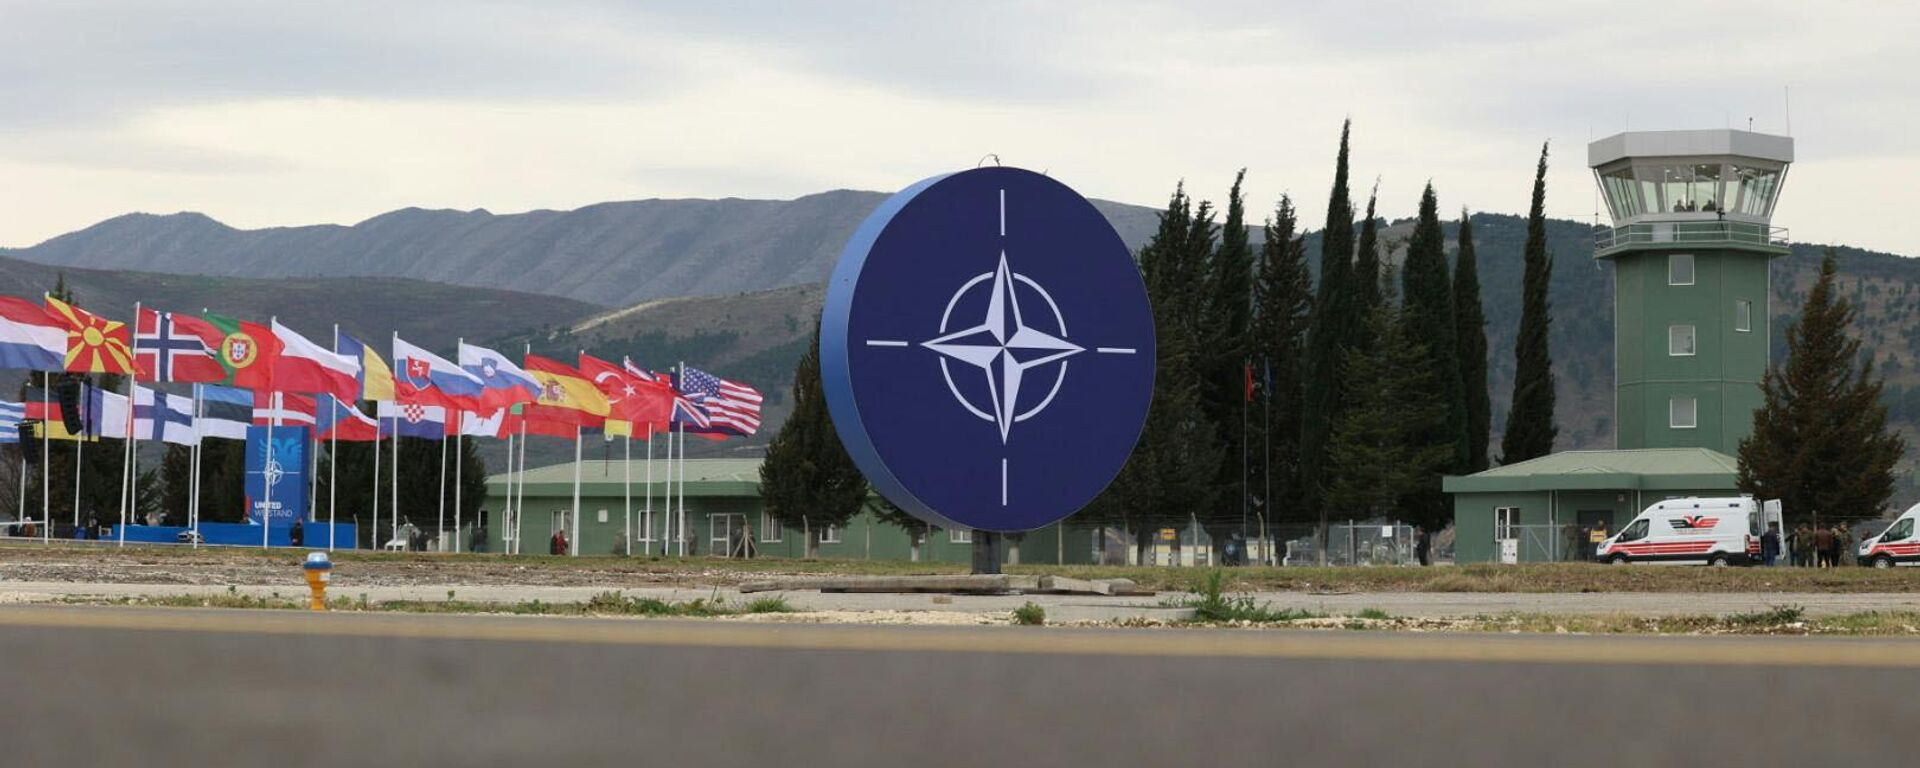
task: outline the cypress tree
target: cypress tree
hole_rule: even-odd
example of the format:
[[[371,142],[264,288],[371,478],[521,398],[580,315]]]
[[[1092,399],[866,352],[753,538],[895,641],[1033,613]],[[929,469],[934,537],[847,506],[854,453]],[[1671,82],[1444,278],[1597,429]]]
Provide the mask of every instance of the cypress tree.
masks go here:
[[[1108,490],[1089,509],[1083,519],[1117,524],[1134,534],[1136,548],[1144,555],[1154,531],[1162,527],[1186,525],[1190,509],[1209,510],[1214,503],[1222,448],[1200,399],[1202,381],[1195,369],[1200,353],[1194,314],[1205,263],[1195,258],[1211,250],[1211,207],[1204,202],[1194,209],[1182,186],[1177,186],[1157,231],[1137,256],[1152,306],[1156,329],[1156,376],[1150,412],[1132,456]]]
[[[1263,399],[1254,433],[1262,440],[1257,449],[1266,452],[1261,486],[1257,490],[1265,518],[1272,523],[1280,509],[1275,502],[1300,499],[1300,425],[1305,369],[1305,344],[1312,313],[1313,287],[1302,238],[1298,236],[1297,213],[1290,198],[1283,195],[1267,225],[1259,262],[1256,289],[1257,302],[1253,348],[1261,378]]]
[[[1523,257],[1522,314],[1515,347],[1516,365],[1513,397],[1503,434],[1501,463],[1510,464],[1546,455],[1552,451],[1557,429],[1555,422],[1555,384],[1548,338],[1551,321],[1548,293],[1553,261],[1546,249],[1544,204],[1548,148],[1544,143],[1536,170]]]
[[[1799,317],[1787,330],[1788,357],[1768,370],[1762,379],[1763,406],[1754,413],[1753,432],[1739,443],[1738,486],[1758,498],[1781,499],[1786,516],[1803,520],[1865,519],[1881,515],[1893,491],[1893,467],[1904,454],[1905,440],[1887,429],[1887,409],[1881,398],[1883,381],[1875,375],[1872,358],[1861,354],[1861,340],[1848,336],[1857,309],[1834,290],[1838,256],[1829,248],[1821,264],[1820,274]]]
[[[1300,452],[1301,512],[1316,521],[1323,537],[1328,519],[1323,497],[1328,466],[1326,450],[1333,424],[1339,419],[1343,400],[1339,368],[1353,332],[1354,290],[1350,283],[1353,266],[1353,212],[1348,190],[1350,120],[1343,123],[1334,181],[1330,193],[1322,244],[1321,275],[1308,337],[1305,381],[1302,406]]]
[[[1354,338],[1363,344],[1371,334],[1371,314],[1381,301],[1381,260],[1378,248],[1378,219],[1376,213],[1378,190],[1377,180],[1370,195],[1355,252],[1353,272],[1351,280],[1357,299],[1353,310],[1357,332]]]
[[[1457,252],[1454,271],[1453,294],[1456,339],[1465,412],[1466,463],[1459,471],[1466,473],[1478,472],[1489,468],[1490,414],[1491,407],[1488,386],[1488,356],[1485,323],[1470,216],[1463,207],[1457,234]]]
[[[1242,189],[1245,169],[1240,170],[1230,190],[1225,220],[1218,232],[1218,245],[1212,252],[1206,268],[1202,310],[1207,320],[1201,332],[1202,366],[1206,415],[1225,449],[1216,479],[1215,505],[1202,516],[1217,546],[1224,546],[1230,529],[1237,529],[1247,518],[1244,491],[1251,462],[1245,426],[1250,417],[1245,388],[1253,307],[1253,255],[1246,225]]]
[[[1330,459],[1341,468],[1328,487],[1328,506],[1347,516],[1362,518],[1399,513],[1408,521],[1435,529],[1451,516],[1429,505],[1402,506],[1407,498],[1420,496],[1430,486],[1437,488],[1438,470],[1451,459],[1453,446],[1433,442],[1430,436],[1446,427],[1446,406],[1432,395],[1438,384],[1440,369],[1433,367],[1428,350],[1409,333],[1418,327],[1408,312],[1393,305],[1390,268],[1382,287],[1382,300],[1365,319],[1375,341],[1369,348],[1348,350],[1341,368],[1351,387],[1352,405],[1336,424],[1329,449]]]
[[[786,527],[803,532],[806,557],[815,555],[818,532],[828,526],[845,526],[860,510],[868,495],[868,483],[842,445],[834,429],[821,386],[819,355],[819,327],[817,321],[812,341],[795,369],[792,400],[795,410],[769,444],[761,468],[760,494],[766,511]]]
[[[1437,420],[1408,435],[1417,446],[1431,446],[1440,450],[1441,462],[1421,466],[1420,482],[1402,502],[1411,517],[1429,524],[1445,519],[1451,504],[1439,485],[1443,472],[1457,471],[1466,465],[1465,407],[1462,396],[1452,297],[1452,282],[1446,262],[1443,230],[1437,212],[1437,199],[1430,182],[1423,191],[1417,222],[1409,243],[1403,275],[1404,303],[1401,314],[1402,334],[1419,349],[1421,364],[1431,375],[1429,386],[1407,393],[1412,399],[1402,407],[1419,412],[1429,405],[1440,415]]]

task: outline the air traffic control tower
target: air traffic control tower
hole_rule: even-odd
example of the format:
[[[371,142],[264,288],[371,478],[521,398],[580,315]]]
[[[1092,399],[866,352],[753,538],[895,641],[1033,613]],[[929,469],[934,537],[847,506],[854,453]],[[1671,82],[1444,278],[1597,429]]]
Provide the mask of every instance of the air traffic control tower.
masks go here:
[[[1751,431],[1753,411],[1762,404],[1759,382],[1769,363],[1769,261],[1788,252],[1785,230],[1771,226],[1771,215],[1793,154],[1792,138],[1734,130],[1624,132],[1589,144],[1589,159],[1612,216],[1613,226],[1597,234],[1595,257],[1612,263],[1614,270],[1616,448],[1620,449],[1701,447],[1736,456],[1738,442]]]

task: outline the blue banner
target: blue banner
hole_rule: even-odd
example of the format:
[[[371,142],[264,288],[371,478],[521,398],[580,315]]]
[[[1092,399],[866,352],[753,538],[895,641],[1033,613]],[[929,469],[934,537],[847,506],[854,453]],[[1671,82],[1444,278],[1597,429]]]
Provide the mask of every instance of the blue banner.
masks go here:
[[[271,445],[268,440],[269,426],[250,426],[247,431],[245,479],[245,490],[248,506],[247,520],[250,524],[260,525],[263,511],[271,508],[271,523],[274,528],[290,526],[295,519],[306,519],[308,498],[309,428],[304,426],[280,426],[271,428]]]

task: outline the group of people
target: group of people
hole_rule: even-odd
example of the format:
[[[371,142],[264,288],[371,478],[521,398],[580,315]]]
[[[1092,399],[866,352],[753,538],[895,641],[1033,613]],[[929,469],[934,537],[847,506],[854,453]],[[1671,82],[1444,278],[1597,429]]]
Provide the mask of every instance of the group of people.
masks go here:
[[[1802,521],[1786,538],[1785,547],[1791,565],[1802,567],[1833,567],[1847,565],[1857,540],[1845,521],[1818,527]]]

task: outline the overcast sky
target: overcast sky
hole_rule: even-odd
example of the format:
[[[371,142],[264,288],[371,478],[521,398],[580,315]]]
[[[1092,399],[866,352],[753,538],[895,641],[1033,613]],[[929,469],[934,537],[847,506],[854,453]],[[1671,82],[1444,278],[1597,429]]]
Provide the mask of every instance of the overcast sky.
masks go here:
[[[1384,216],[1409,216],[1430,178],[1444,208],[1525,213],[1533,158],[1544,140],[1554,143],[1549,214],[1590,220],[1597,205],[1584,157],[1587,140],[1627,129],[1744,127],[1786,133],[1788,88],[1798,157],[1774,220],[1800,241],[1836,241],[1920,256],[1920,42],[1920,2],[1627,3],[1485,2],[1443,12],[1426,2],[783,2],[123,2],[0,1],[0,245],[22,246],[126,212],[200,211],[239,228],[359,221],[395,207],[483,208],[500,213],[654,197],[788,198],[833,188],[888,190],[998,154],[1007,164],[1047,171],[1090,196],[1158,206],[1181,178],[1199,196],[1221,200],[1236,168],[1247,167],[1251,207],[1263,217],[1282,192],[1292,192],[1315,228],[1322,221],[1340,120],[1354,118],[1356,196],[1378,177]]]

